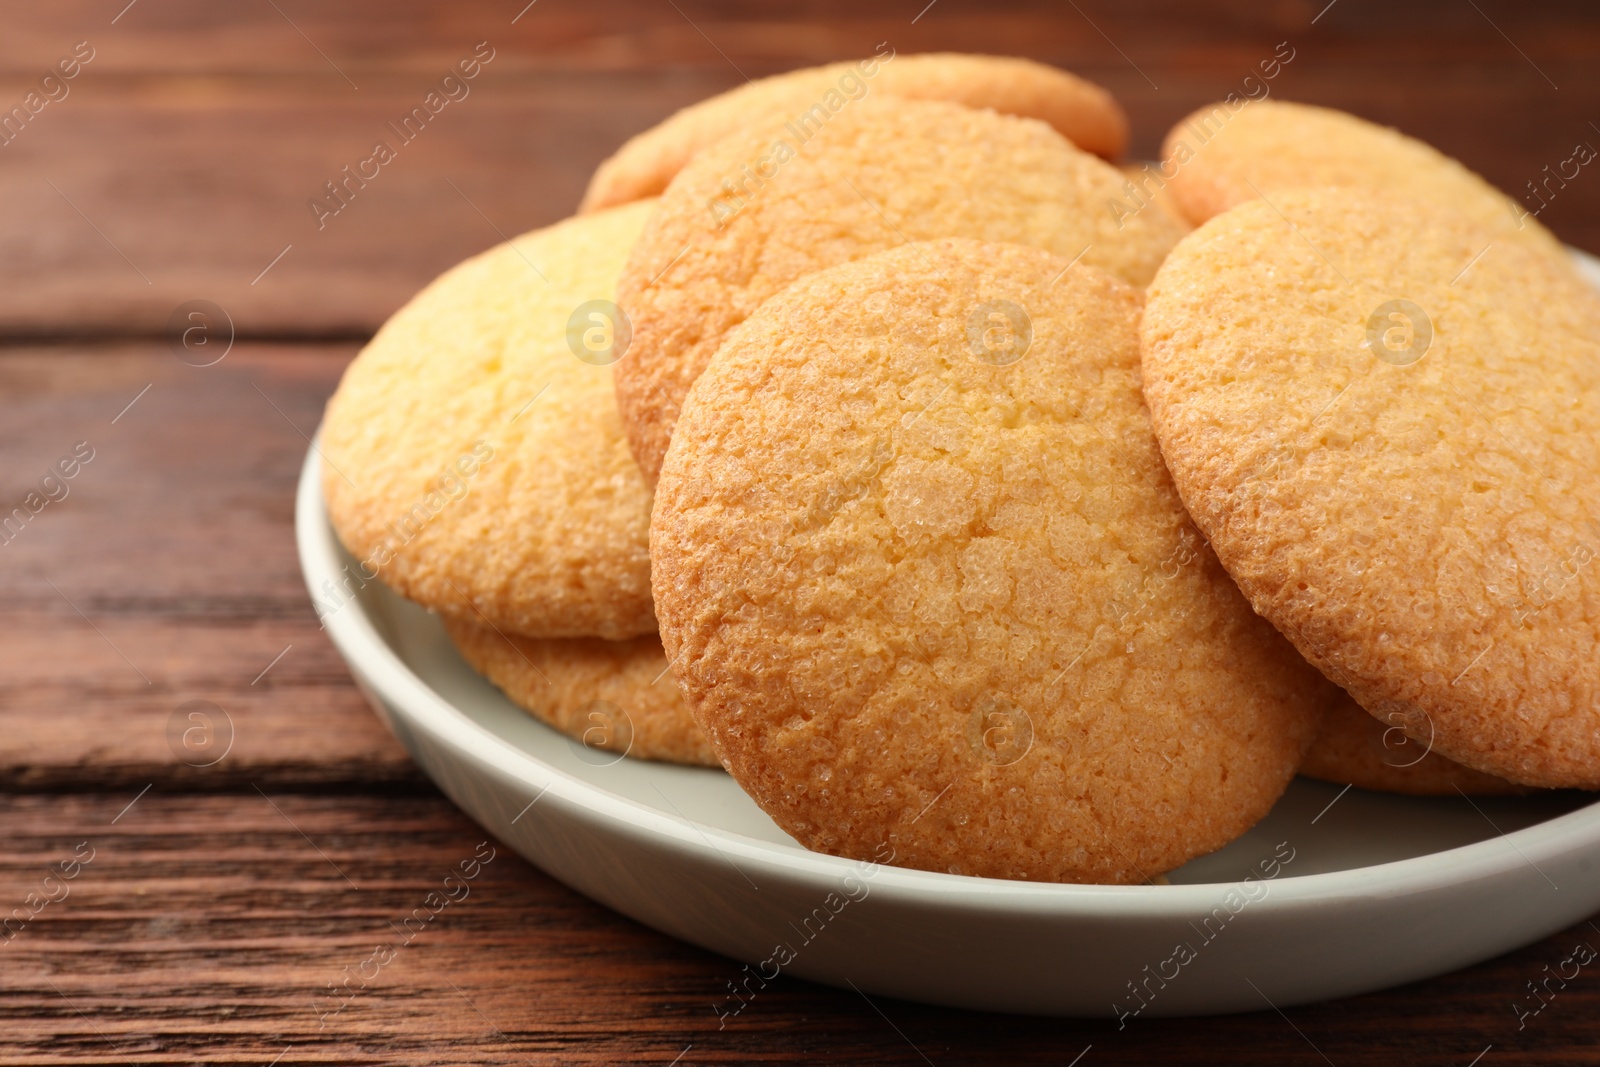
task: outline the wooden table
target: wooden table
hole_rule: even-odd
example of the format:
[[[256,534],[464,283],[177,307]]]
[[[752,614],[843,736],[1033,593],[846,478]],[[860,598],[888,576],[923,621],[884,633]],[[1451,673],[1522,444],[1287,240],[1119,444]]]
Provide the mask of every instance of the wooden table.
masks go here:
[[[1277,95],[1345,107],[1426,138],[1513,192],[1600,135],[1600,24],[1591,4],[1455,0],[1405,5],[1367,0],[1125,4],[807,0],[778,9],[708,0],[501,0],[456,4],[65,0],[8,6],[0,21],[0,103],[9,108],[75,47],[94,54],[0,153],[0,510],[19,505],[60,458],[93,450],[66,489],[0,547],[0,912],[55,897],[0,944],[0,1062],[481,1063],[1107,1063],[1562,1064],[1600,1060],[1600,977],[1586,970],[1522,1025],[1512,1007],[1581,940],[1600,946],[1600,928],[1585,924],[1472,970],[1397,990],[1288,1012],[1133,1024],[985,1016],[860,997],[785,978],[723,1031],[712,1013],[730,963],[647,930],[568,891],[501,848],[464,903],[433,924],[338,1018],[320,1020],[315,1001],[485,836],[426,782],[366,708],[312,615],[291,540],[292,484],[321,407],[359,343],[418,286],[464,255],[570,212],[592,167],[622,139],[681,105],[750,77],[893,45],[901,52],[950,48],[1035,55],[1112,87],[1134,119],[1136,155],[1152,155],[1165,128],[1190,108],[1228,92],[1283,40],[1296,55],[1272,86]],[[307,202],[482,40],[495,51],[479,78],[321,230]],[[167,323],[178,305],[203,298],[226,309],[238,338],[221,363],[198,368],[173,357]],[[1583,170],[1540,215],[1566,241],[1600,251],[1600,171]],[[190,701],[209,701],[225,756],[207,767],[179,742]]]

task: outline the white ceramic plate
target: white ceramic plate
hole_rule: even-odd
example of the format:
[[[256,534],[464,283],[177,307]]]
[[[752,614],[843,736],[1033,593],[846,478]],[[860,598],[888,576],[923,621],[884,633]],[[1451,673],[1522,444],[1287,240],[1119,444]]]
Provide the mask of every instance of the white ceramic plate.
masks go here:
[[[368,700],[421,766],[463,810],[537,866],[594,900],[676,937],[728,956],[728,988],[707,1001],[707,1016],[737,1013],[779,972],[872,994],[992,1011],[1118,1017],[1128,1026],[1153,1016],[1254,1010],[1360,993],[1454,970],[1536,940],[1600,910],[1600,803],[1569,793],[1506,800],[1404,799],[1297,779],[1266,819],[1233,844],[1170,873],[1171,885],[1112,887],[1025,883],[874,866],[808,852],[789,838],[722,772],[618,758],[571,742],[518,709],[459,659],[436,618],[372,582],[346,595],[354,563],[332,535],[321,494],[318,455],[312,450],[304,467],[297,500],[297,540],[307,586],[322,603],[339,602],[324,624]],[[1600,286],[1600,261],[1578,254],[1580,266]]]

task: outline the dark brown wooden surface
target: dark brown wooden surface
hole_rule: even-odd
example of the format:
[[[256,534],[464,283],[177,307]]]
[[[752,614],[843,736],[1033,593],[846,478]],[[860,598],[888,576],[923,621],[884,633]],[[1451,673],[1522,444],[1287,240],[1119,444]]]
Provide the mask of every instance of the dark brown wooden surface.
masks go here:
[[[680,105],[751,76],[866,52],[885,39],[902,51],[954,48],[1034,55],[1111,86],[1131,112],[1136,154],[1151,155],[1170,121],[1230,89],[1281,40],[1297,49],[1274,93],[1348,108],[1427,138],[1513,192],[1600,132],[1600,22],[1591,3],[1300,1],[1153,5],[803,2],[770,9],[747,3],[539,0],[512,24],[524,1],[312,5],[304,0],[77,0],[0,6],[0,107],[9,108],[74,42],[90,40],[96,57],[0,156],[0,503],[7,512],[79,441],[95,450],[69,489],[0,549],[0,915],[20,905],[82,842],[95,851],[61,898],[0,946],[0,1063],[152,1062],[355,1063],[1147,1063],[1556,1064],[1600,1062],[1600,980],[1586,971],[1520,1030],[1512,1006],[1581,939],[1600,946],[1600,931],[1586,924],[1488,964],[1408,988],[1276,1014],[1115,1024],[975,1015],[860,997],[783,979],[724,1031],[711,1009],[732,966],[592,905],[501,849],[465,901],[448,909],[340,1014],[322,1019],[316,1000],[485,836],[430,787],[365,707],[312,613],[295,564],[292,486],[322,405],[359,341],[432,274],[499,238],[567,214],[594,164],[622,139]],[[451,106],[343,213],[318,232],[305,202],[456,60],[486,39],[497,50],[467,99]],[[201,297],[227,308],[242,338],[221,364],[199,369],[175,360],[162,333],[175,305]],[[234,745],[215,767],[188,767],[167,740],[173,712],[197,699],[221,708]],[[1600,171],[1583,170],[1541,217],[1569,243],[1600,251]]]

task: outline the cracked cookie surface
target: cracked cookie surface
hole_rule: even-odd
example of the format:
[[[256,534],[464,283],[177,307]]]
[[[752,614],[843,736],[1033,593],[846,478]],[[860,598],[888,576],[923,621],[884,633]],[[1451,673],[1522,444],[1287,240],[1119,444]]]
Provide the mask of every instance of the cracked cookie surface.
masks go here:
[[[464,659],[512,701],[538,719],[588,747],[635,758],[705,766],[720,766],[703,734],[693,720],[671,673],[658,636],[652,634],[617,642],[594,638],[536,639],[501,634],[483,626],[446,619],[445,628]]]
[[[1245,201],[1265,196],[1270,202],[1289,190],[1328,186],[1436,202],[1470,218],[1503,238],[1528,240],[1557,251],[1560,243],[1528,211],[1456,160],[1396,130],[1335,109],[1268,99],[1212,104],[1197,110],[1171,128],[1162,146],[1163,173],[1173,173],[1163,192],[1195,226]]]
[[[958,237],[1033,245],[1106,271],[1132,284],[1146,284],[1184,229],[1158,204],[1124,217],[1111,207],[1122,199],[1128,179],[1114,167],[1076,148],[1043,123],[940,101],[862,100],[802,141],[788,125],[761,126],[706,148],[671,184],[640,237],[618,284],[619,300],[634,321],[634,346],[616,369],[617,400],[632,450],[648,480],[654,482],[687,390],[728,334],[766,299],[808,273],[917,240]]]
[[[843,856],[880,856],[886,842],[900,866],[1004,878],[1135,884],[1231,841],[1268,811],[1290,780],[1316,728],[1326,685],[1246,603],[1194,531],[1164,469],[1140,395],[1137,334],[1141,292],[1093,270],[1030,247],[949,240],[903,247],[811,276],[764,304],[728,342],[692,390],[657,491],[652,530],[654,582],[664,644],[696,719],[731,773],[764,810],[806,847]]]
[[[368,575],[445,616],[531,636],[624,638],[655,631],[647,561],[650,494],[629,452],[615,407],[611,367],[579,359],[568,340],[573,317],[583,304],[613,298],[616,277],[653,204],[647,201],[573,219],[499,245],[448,270],[396,313],[348,367],[327,409],[320,439],[328,511],[340,538]]]
[[[808,115],[830,116],[869,96],[943,100],[1043,120],[1084,150],[1113,160],[1121,155],[1127,141],[1127,119],[1107,90],[1065,71],[1021,58],[951,53],[933,53],[885,57],[882,51],[866,59],[798,70],[756,80],[682,109],[656,126],[633,137],[596,169],[579,210],[585,212],[659,194],[697,152],[744,127],[803,119]]]
[[[1475,770],[1534,786],[1600,788],[1600,533],[1600,299],[1563,256],[1532,242],[1499,240],[1496,231],[1430,202],[1319,188],[1243,204],[1196,229],[1172,252],[1149,290],[1142,330],[1145,393],[1165,458],[1190,513],[1253,606],[1370,713]]]

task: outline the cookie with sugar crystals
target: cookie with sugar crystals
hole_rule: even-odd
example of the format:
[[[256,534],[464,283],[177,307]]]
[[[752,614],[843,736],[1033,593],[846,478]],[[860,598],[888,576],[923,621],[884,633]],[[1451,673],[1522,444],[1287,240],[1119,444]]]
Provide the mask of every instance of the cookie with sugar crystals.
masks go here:
[[[705,150],[674,179],[641,236],[618,285],[619,301],[633,318],[634,344],[616,372],[617,401],[631,446],[648,480],[654,481],[687,390],[728,333],[767,298],[806,274],[912,241],[950,236],[1034,245],[1107,271],[1135,285],[1147,282],[1184,229],[1157,204],[1121,218],[1112,207],[1128,182],[1116,168],[1078,149],[1043,123],[945,102],[882,98],[861,101],[806,138],[786,124],[750,129]]]
[[[328,407],[320,438],[328,512],[341,540],[361,564],[362,572],[445,616],[533,636],[627,638],[656,629],[650,596],[647,531],[650,493],[629,453],[615,408],[610,362],[625,346],[627,326],[612,302],[617,273],[653,204],[645,202],[569,220],[502,244],[449,270],[396,313],[351,363]]]
[[[705,766],[719,766],[702,732],[690,716],[656,634],[618,641],[594,638],[532,639],[499,633],[488,627],[446,619],[445,628],[463,658],[514,702],[548,725],[591,748],[644,759]]]
[[[1369,790],[1417,796],[1490,796],[1525,794],[1531,789],[1456,763],[1431,750],[1427,741],[1410,739],[1398,725],[1388,725],[1372,717],[1342,692],[1324,715],[1316,739],[1299,768],[1300,775]]]
[[[664,645],[694,715],[727,769],[784,830],[814,850],[939,871],[1017,879],[1141,883],[1232,840],[1268,811],[1294,774],[1321,714],[1322,681],[1244,601],[1193,529],[1164,469],[1140,395],[1137,338],[1141,292],[1080,264],[1030,247],[946,240],[903,247],[815,274],[768,301],[735,332],[691,392],[658,485],[652,520],[653,580]]]
[[[1465,215],[1503,237],[1520,236],[1553,249],[1559,246],[1554,237],[1526,210],[1468,168],[1423,142],[1336,109],[1266,99],[1257,101],[1221,102],[1200,108],[1173,127],[1165,139],[1158,176],[1170,175],[1165,191],[1192,223],[1198,224],[1238,204],[1262,196],[1273,200],[1284,191],[1321,185],[1432,201]]]
[[[937,99],[1043,120],[1084,150],[1112,159],[1121,155],[1127,141],[1127,120],[1121,108],[1105,89],[1067,72],[1026,59],[941,52],[900,56],[883,49],[868,59],[797,70],[751,82],[680,110],[657,126],[633,137],[595,171],[579,210],[589,211],[660,193],[698,151],[746,126],[788,122],[820,126],[867,96]]]
[[[1124,178],[1121,201],[1113,210],[1119,217],[1130,216],[1145,209],[1164,211],[1185,234],[1195,227],[1176,203],[1157,163],[1149,162],[1122,163],[1118,167]]]
[[[1428,202],[1319,188],[1243,204],[1196,229],[1170,255],[1150,289],[1142,329],[1144,387],[1164,456],[1191,515],[1253,606],[1371,714],[1471,768],[1531,786],[1600,788],[1600,493],[1600,299],[1563,256]]]

